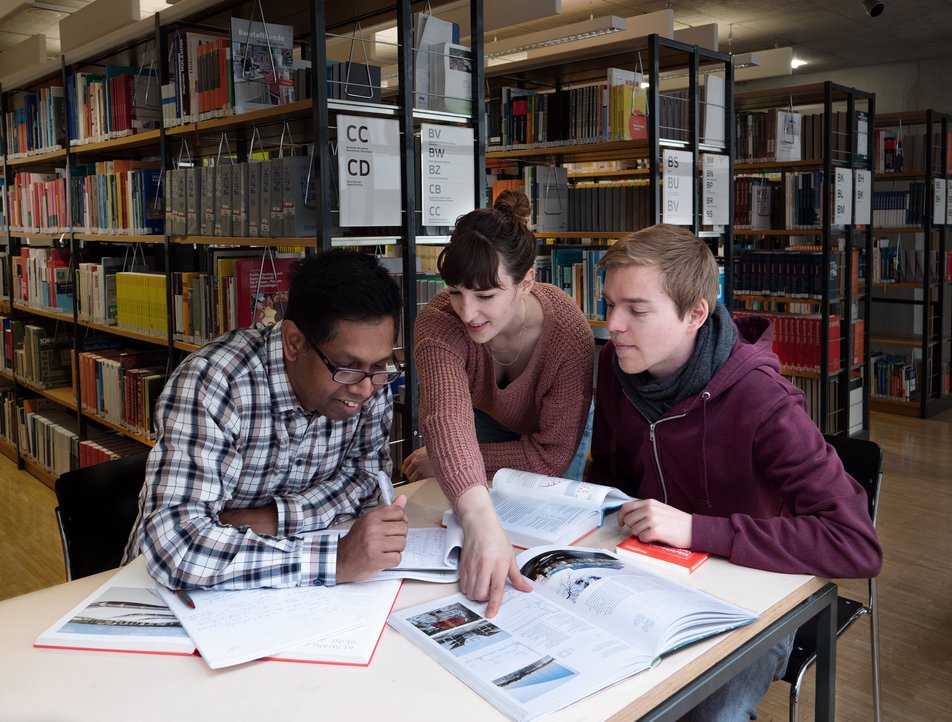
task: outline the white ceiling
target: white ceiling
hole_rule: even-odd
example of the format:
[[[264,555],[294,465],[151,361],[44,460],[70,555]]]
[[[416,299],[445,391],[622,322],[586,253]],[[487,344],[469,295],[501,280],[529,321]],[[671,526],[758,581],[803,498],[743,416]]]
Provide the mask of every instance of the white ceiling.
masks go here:
[[[810,63],[803,71],[814,72],[952,55],[952,0],[885,0],[885,10],[877,19],[866,15],[861,0],[785,0],[779,3],[768,0],[680,0],[669,2],[654,0],[562,0],[562,13],[556,18],[524,24],[510,32],[497,31],[498,38],[585,19],[591,16],[614,15],[627,18],[669,8],[674,11],[675,30],[713,23],[718,25],[720,50],[743,53],[783,46],[794,46],[796,56]]]
[[[885,0],[885,10],[879,18],[870,18],[864,12],[861,0],[785,0],[781,2],[766,0],[679,0],[671,3],[658,0],[561,0],[562,14],[546,19],[516,26],[494,33],[500,38],[586,19],[591,15],[615,15],[626,18],[669,8],[673,10],[676,29],[714,23],[718,25],[720,50],[743,53],[792,44],[797,56],[808,61],[807,72],[821,72],[835,69],[952,55],[952,0]],[[0,0],[0,51],[25,39],[32,33],[46,32],[50,53],[58,51],[58,22],[65,14],[36,6],[82,7],[90,0]]]

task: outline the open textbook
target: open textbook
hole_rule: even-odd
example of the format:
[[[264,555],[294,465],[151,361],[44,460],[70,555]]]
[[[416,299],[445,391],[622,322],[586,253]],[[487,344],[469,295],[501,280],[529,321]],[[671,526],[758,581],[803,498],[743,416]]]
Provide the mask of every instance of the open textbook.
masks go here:
[[[140,556],[124,567],[38,637],[33,646],[71,649],[189,655],[196,653],[196,646],[148,574],[144,559]],[[366,666],[370,662],[400,588],[400,581],[395,580],[341,585],[332,588],[308,587],[302,589],[317,590],[316,596],[331,596],[335,609],[347,611],[336,615],[318,632],[324,636],[314,638],[306,625],[294,631],[293,642],[275,654],[260,650],[274,647],[270,640],[244,656],[305,662],[358,665]],[[236,643],[247,644],[249,639],[241,639],[242,624],[256,625],[261,611],[256,605],[245,605],[243,613],[212,621],[223,626]],[[274,592],[277,596],[291,590],[252,590]],[[201,592],[195,592],[196,608],[201,603]],[[241,597],[245,592],[228,592]],[[325,612],[332,607],[322,602]]]
[[[484,618],[485,604],[473,603],[460,593],[390,614],[389,624],[514,720],[530,720],[555,711],[657,663],[661,656],[688,644],[756,620],[755,614],[640,566],[626,563],[606,550],[544,546],[525,551],[516,558],[522,574],[533,581],[534,592],[523,593],[507,588],[499,614],[491,620]]]
[[[510,469],[499,469],[493,477],[491,495],[494,507],[502,527],[506,530],[514,546],[525,548],[546,544],[571,545],[600,526],[606,512],[617,508],[633,498],[615,488]],[[452,521],[458,525],[453,511],[449,510],[444,514],[443,523],[448,526]]]

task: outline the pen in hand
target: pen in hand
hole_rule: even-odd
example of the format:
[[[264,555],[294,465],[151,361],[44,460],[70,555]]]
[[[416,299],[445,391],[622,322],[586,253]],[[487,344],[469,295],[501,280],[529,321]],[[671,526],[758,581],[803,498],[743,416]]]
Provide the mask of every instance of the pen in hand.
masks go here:
[[[394,489],[391,481],[388,475],[384,471],[379,471],[377,475],[378,487],[379,485],[381,502],[385,505],[389,505],[393,504],[394,496]]]
[[[192,609],[195,609],[196,607],[195,603],[187,591],[183,590],[178,590],[176,593],[177,597],[187,606]]]

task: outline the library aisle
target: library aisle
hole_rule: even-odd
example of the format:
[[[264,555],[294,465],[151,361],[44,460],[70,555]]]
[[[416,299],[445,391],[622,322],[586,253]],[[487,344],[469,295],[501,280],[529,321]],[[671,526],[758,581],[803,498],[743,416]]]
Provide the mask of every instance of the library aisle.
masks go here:
[[[947,651],[952,648],[952,633],[949,600],[952,595],[952,558],[944,551],[952,548],[952,493],[947,472],[952,467],[952,410],[926,420],[876,412],[871,415],[871,438],[884,447],[885,475],[879,517],[879,532],[887,556],[880,584],[883,720],[948,720],[948,690],[952,688],[952,670]],[[26,472],[18,472],[12,462],[0,456],[0,600],[65,581],[60,541],[53,514],[55,494]],[[869,624],[863,618],[846,633],[838,645],[837,722],[865,722],[872,718],[871,677],[869,670]],[[774,684],[760,707],[760,721],[769,722],[787,721],[788,685]],[[813,672],[809,673],[803,696],[801,719],[812,719]],[[843,587],[860,599],[864,585],[845,581]]]

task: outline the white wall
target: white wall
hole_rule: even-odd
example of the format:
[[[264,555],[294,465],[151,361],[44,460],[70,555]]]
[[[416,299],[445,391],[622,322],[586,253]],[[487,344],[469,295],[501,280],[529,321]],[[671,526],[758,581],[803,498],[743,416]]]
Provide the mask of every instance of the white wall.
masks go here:
[[[932,109],[952,114],[952,56],[947,57],[897,63],[873,65],[821,73],[797,71],[791,76],[738,83],[734,91],[741,92],[748,89],[771,88],[814,84],[830,80],[839,84],[876,94],[876,111],[880,113],[927,109]]]

